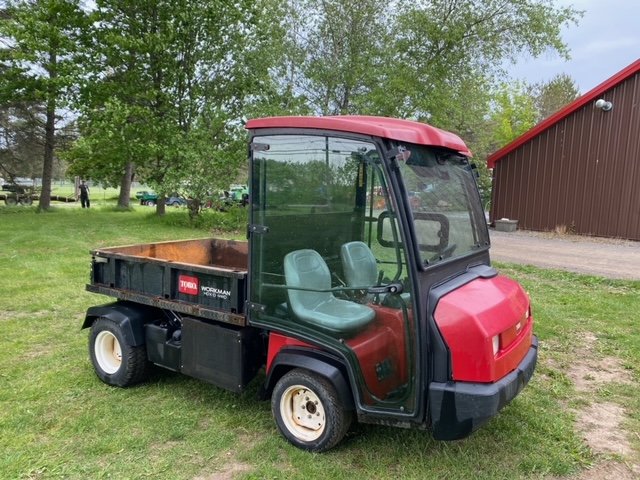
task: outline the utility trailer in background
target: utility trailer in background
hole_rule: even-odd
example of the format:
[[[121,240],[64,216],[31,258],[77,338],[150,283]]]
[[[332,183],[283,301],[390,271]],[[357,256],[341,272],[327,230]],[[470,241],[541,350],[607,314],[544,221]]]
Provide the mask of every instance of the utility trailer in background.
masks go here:
[[[271,397],[273,416],[282,435],[297,447],[313,451],[326,451],[342,439],[352,421],[431,429],[436,439],[453,440],[469,435],[511,401],[529,381],[536,365],[537,349],[529,298],[517,282],[498,274],[490,265],[488,231],[468,151],[458,136],[415,122],[376,117],[278,117],[250,120],[250,182],[248,242],[206,239],[95,249],[88,291],[115,297],[116,301],[89,308],[82,328],[90,328],[89,351],[97,376],[108,384],[123,387],[144,380],[151,363],[239,392],[264,368],[263,398]]]

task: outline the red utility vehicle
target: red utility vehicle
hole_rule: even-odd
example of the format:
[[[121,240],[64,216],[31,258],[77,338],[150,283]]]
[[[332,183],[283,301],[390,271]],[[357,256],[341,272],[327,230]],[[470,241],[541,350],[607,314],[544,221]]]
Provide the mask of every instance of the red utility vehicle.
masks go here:
[[[529,299],[519,284],[497,273],[490,265],[488,231],[467,147],[457,136],[418,122],[374,117],[281,117],[250,120],[246,126],[250,133],[250,185],[248,242],[207,239],[105,248],[94,251],[89,291],[117,297],[116,302],[89,308],[83,327],[91,327],[89,352],[98,377],[110,385],[126,386],[143,380],[151,363],[201,379],[233,391],[242,391],[264,366],[263,398],[271,397],[273,416],[282,435],[297,447],[313,451],[328,450],[340,441],[354,418],[361,422],[432,429],[435,439],[457,440],[470,434],[515,397],[532,376],[538,354]]]

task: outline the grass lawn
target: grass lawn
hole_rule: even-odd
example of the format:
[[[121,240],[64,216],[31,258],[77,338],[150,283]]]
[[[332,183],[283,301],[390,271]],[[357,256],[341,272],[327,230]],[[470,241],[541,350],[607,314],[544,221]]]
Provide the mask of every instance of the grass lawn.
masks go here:
[[[624,459],[638,464],[640,421],[640,336],[637,316],[640,309],[640,282],[623,282],[515,266],[500,266],[502,271],[522,282],[533,298],[536,331],[540,339],[540,362],[531,384],[500,415],[466,440],[450,443],[434,441],[428,432],[357,424],[338,447],[325,454],[308,454],[289,445],[279,436],[271,416],[269,403],[256,400],[259,380],[244,394],[236,395],[175,373],[159,371],[145,384],[129,389],[109,388],[95,377],[87,353],[87,332],[79,330],[87,307],[112,300],[83,290],[89,274],[89,249],[102,246],[208,236],[214,226],[228,230],[240,224],[240,229],[225,235],[241,238],[243,225],[233,213],[210,212],[202,221],[200,230],[189,226],[185,209],[170,210],[164,218],[157,218],[149,207],[137,207],[131,212],[116,212],[105,206],[84,210],[65,206],[48,213],[35,213],[35,208],[0,208],[0,411],[0,478],[203,478],[274,478],[395,479],[402,478],[495,479],[562,477],[606,461],[621,462],[622,456],[591,449],[577,429],[581,410],[602,403],[619,405],[624,412],[620,426],[632,451]],[[594,389],[577,388],[570,371],[574,362],[615,358],[614,366],[624,374],[617,381],[597,383]]]

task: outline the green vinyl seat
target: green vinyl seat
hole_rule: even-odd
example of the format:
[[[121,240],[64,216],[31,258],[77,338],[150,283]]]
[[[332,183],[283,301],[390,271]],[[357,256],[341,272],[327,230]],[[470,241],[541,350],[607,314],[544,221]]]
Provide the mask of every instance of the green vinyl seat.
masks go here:
[[[314,250],[308,249],[292,251],[286,255],[284,261],[285,280],[287,287],[294,287],[288,289],[288,297],[290,309],[297,318],[306,323],[317,326],[334,334],[347,334],[361,329],[370,323],[374,318],[375,312],[367,306],[350,301],[336,298],[330,290],[331,286],[331,276],[328,266],[320,254]],[[296,290],[300,288],[306,290]]]
[[[377,262],[370,248],[363,241],[352,241],[342,245],[340,255],[344,274],[347,286],[352,288],[357,287],[364,287],[364,288],[376,286],[380,281]],[[398,297],[392,294],[383,294],[379,300],[382,305],[399,308]],[[410,305],[411,297],[410,293],[403,293],[399,296],[406,304]],[[370,294],[366,297],[371,301],[378,297]]]
[[[377,284],[378,280],[378,269],[376,260],[370,249],[364,242],[358,241],[354,241],[342,245],[340,254],[346,282],[349,287],[371,287]]]

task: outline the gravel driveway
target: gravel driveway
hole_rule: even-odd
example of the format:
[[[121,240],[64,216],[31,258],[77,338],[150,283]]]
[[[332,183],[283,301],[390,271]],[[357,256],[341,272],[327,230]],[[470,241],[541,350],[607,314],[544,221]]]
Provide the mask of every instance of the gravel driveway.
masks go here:
[[[640,280],[640,242],[620,240],[596,238],[572,235],[557,235],[548,233],[520,231],[506,233],[490,229],[490,235],[492,244],[491,253],[492,260],[508,263],[527,264],[539,267],[558,269],[615,279],[625,279]]]

